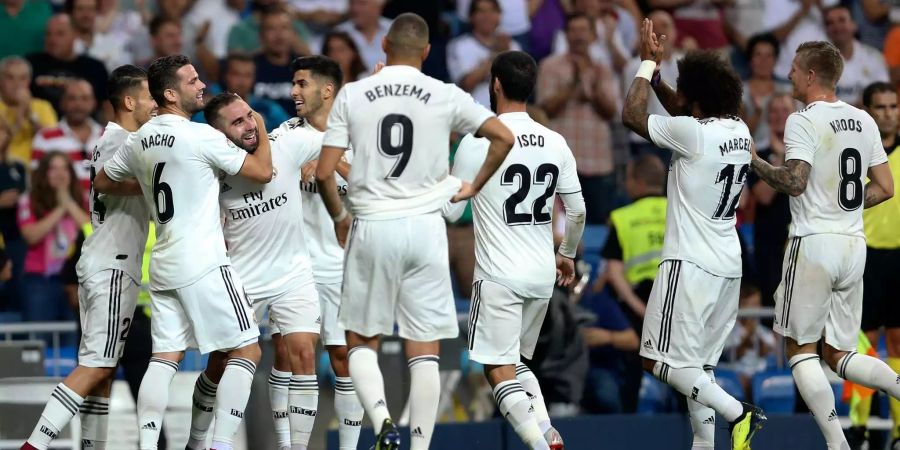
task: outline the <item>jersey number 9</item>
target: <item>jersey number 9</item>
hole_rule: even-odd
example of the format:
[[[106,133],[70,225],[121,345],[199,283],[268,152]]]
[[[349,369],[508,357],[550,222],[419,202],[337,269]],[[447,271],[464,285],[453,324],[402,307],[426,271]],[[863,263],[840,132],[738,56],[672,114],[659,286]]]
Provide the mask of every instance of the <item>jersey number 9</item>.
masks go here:
[[[402,174],[410,160],[413,142],[413,125],[409,117],[401,114],[389,114],[383,118],[379,124],[378,141],[378,148],[385,155],[389,157],[399,157],[392,168],[386,179],[396,179]]]

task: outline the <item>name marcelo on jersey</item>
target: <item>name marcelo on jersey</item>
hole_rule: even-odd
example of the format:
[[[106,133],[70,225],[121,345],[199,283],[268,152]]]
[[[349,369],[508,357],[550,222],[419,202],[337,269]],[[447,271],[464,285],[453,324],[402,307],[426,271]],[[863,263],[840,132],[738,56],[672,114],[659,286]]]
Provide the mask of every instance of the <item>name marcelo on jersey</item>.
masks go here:
[[[724,142],[719,146],[720,154],[723,155],[736,151],[745,151],[749,152],[751,149],[751,139],[745,138],[735,138]]]
[[[267,200],[257,203],[253,202],[264,200],[262,190],[257,192],[251,192],[243,194],[243,199],[248,206],[240,208],[229,208],[229,215],[232,220],[239,220],[252,218],[273,210],[286,204],[288,200],[287,194],[283,193]]]

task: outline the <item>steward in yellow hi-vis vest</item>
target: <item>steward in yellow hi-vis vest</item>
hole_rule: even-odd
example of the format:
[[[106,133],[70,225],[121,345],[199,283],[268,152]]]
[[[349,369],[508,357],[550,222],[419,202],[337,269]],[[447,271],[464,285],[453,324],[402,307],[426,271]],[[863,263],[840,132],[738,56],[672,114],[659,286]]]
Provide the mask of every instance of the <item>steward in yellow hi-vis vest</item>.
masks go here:
[[[610,214],[610,233],[601,255],[607,262],[606,276],[618,299],[626,306],[622,308],[637,331],[641,329],[645,306],[657,273],[664,239],[667,201],[664,196],[665,168],[657,156],[643,155],[628,164],[626,176],[626,190],[633,203],[615,210]]]

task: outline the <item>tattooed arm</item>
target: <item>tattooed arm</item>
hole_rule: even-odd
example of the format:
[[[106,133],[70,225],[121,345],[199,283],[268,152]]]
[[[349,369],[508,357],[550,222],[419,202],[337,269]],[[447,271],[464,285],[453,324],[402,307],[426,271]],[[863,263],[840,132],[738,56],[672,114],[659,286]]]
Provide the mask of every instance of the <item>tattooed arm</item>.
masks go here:
[[[626,97],[625,103],[622,114],[622,120],[624,125],[642,137],[652,142],[648,129],[648,101],[650,93],[650,82],[643,78],[635,77]]]
[[[659,101],[669,114],[673,116],[685,114],[678,105],[678,98],[675,90],[664,81],[660,80],[653,89]],[[658,73],[654,76],[658,76]]]
[[[771,186],[777,191],[785,193],[795,197],[800,195],[805,191],[811,169],[810,164],[802,160],[794,159],[786,161],[784,165],[780,167],[774,167],[764,160],[754,155],[751,163],[752,167],[759,177]]]
[[[871,181],[866,184],[865,193],[865,200],[864,207],[867,208],[877,205],[893,197],[894,193],[894,183],[892,174],[887,163],[883,163],[869,168],[868,175]]]

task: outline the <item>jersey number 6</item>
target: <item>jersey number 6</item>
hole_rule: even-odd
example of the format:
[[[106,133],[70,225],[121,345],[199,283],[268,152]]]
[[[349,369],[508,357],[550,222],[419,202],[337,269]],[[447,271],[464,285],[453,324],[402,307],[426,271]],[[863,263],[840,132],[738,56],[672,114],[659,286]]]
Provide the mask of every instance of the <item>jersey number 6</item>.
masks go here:
[[[161,162],[154,165],[153,174],[153,195],[156,208],[158,223],[163,224],[168,222],[174,217],[174,211],[173,194],[170,186],[166,183],[161,181],[161,178],[166,162]]]

